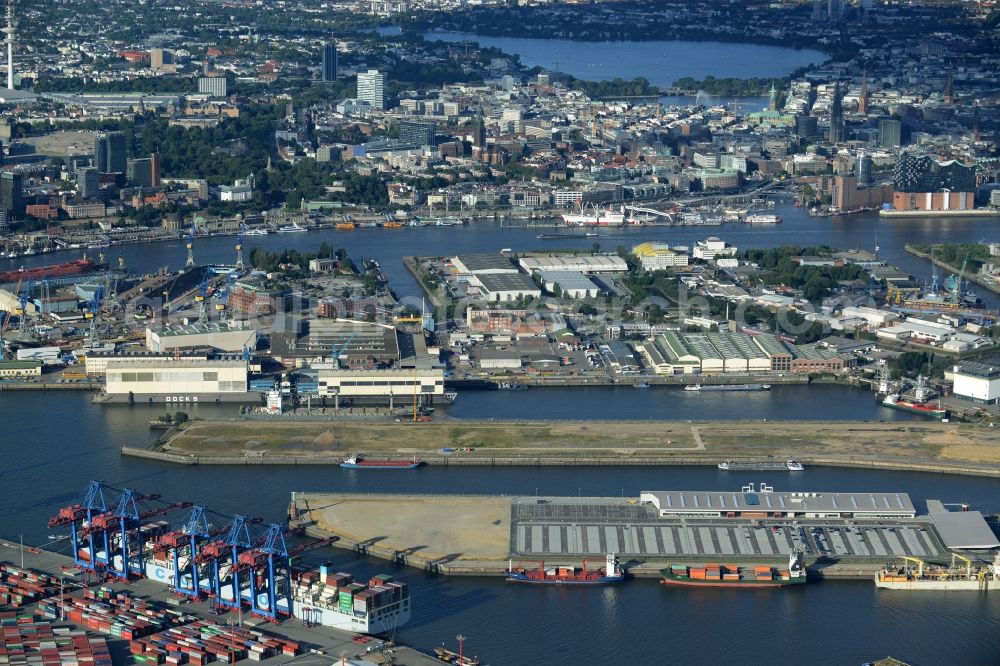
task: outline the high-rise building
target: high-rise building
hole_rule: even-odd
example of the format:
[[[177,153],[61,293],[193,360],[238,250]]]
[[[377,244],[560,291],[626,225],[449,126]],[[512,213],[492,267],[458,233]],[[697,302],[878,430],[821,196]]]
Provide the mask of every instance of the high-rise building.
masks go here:
[[[321,79],[325,82],[331,82],[336,81],[338,72],[338,54],[336,42],[324,43],[322,55],[322,66]]]
[[[772,111],[778,111],[778,105],[779,97],[773,79],[772,82],[770,92],[768,108]]]
[[[881,118],[879,121],[879,145],[883,148],[893,148],[901,146],[902,124],[900,120],[889,118]]]
[[[796,116],[796,134],[801,138],[809,138],[819,136],[818,122],[816,116],[806,115]]]
[[[126,171],[127,161],[126,138],[124,132],[109,132],[98,134],[95,140],[95,166],[101,173],[122,173]]]
[[[204,94],[208,94],[214,97],[225,97],[227,94],[227,82],[226,77],[198,77],[198,92]]]
[[[384,75],[377,70],[371,69],[366,72],[358,73],[357,78],[357,98],[362,101],[366,101],[376,108],[382,111],[385,107],[384,102]]]
[[[134,159],[128,161],[127,177],[128,181],[139,187],[148,188],[152,188],[159,187],[160,183],[159,164],[159,155],[155,153],[149,157]]]
[[[831,144],[837,144],[844,141],[844,125],[842,103],[839,86],[839,82],[834,84],[833,97],[831,105],[829,134],[828,139]]]
[[[99,172],[95,166],[79,168],[76,172],[77,192],[80,197],[86,199],[98,199],[100,179]]]
[[[23,217],[25,210],[25,206],[23,192],[23,174],[7,171],[0,173],[0,210],[7,212],[7,219]]]
[[[871,156],[863,153],[857,157],[857,167],[856,167],[858,183],[862,186],[867,186],[871,184],[873,179],[873,162]]]
[[[172,52],[166,49],[160,48],[154,48],[150,50],[150,68],[154,70],[161,69],[166,65],[173,64],[174,60]]]
[[[868,107],[869,101],[868,86],[867,73],[865,73],[862,80],[861,89],[859,97],[858,110],[859,114],[864,115],[868,115]]]
[[[832,22],[838,22],[842,17],[843,4],[841,0],[827,0],[827,18]]]
[[[428,146],[433,146],[434,142],[436,126],[432,123],[424,123],[404,120],[399,123],[399,139],[401,143],[415,147]]]

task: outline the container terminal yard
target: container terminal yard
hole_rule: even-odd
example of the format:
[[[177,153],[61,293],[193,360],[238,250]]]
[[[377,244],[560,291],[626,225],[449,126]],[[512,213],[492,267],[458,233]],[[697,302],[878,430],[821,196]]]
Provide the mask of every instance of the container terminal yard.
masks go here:
[[[73,630],[73,626],[109,637],[113,663],[145,662],[153,664],[204,664],[214,660],[231,663],[245,659],[275,663],[331,663],[334,659],[363,658],[359,663],[436,664],[434,658],[393,644],[396,629],[410,620],[410,587],[388,575],[376,575],[366,583],[325,563],[311,569],[292,565],[293,558],[329,545],[335,537],[302,540],[282,526],[241,515],[225,517],[188,502],[167,502],[158,497],[92,482],[76,501],[60,509],[48,522],[53,531],[47,550],[0,540],[0,618],[4,627],[37,623],[35,634],[57,632],[64,650],[101,651]]]
[[[918,515],[907,493],[780,492],[764,484],[748,484],[731,492],[643,491],[638,498],[455,496],[368,494],[292,493],[289,522],[312,536],[338,536],[336,546],[443,573],[459,575],[503,575],[511,560],[574,564],[583,559],[601,562],[607,553],[616,553],[632,577],[654,576],[669,561],[784,561],[791,552],[802,551],[811,576],[869,578],[889,561],[907,557],[946,562],[952,551],[994,549],[1000,545],[983,517],[975,512],[949,512],[938,502],[930,515]]]

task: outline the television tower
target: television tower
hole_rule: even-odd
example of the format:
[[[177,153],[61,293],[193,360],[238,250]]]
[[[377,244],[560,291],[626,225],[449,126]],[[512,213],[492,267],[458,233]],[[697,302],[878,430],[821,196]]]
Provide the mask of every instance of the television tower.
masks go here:
[[[6,35],[5,39],[7,51],[7,88],[13,90],[14,86],[13,46],[15,29],[14,26],[14,9],[13,0],[8,0],[6,13],[7,23],[6,27],[2,30]]]

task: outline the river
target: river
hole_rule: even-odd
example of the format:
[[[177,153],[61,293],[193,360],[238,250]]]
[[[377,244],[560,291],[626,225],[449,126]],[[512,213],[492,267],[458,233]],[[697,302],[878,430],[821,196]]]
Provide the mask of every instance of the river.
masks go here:
[[[505,585],[501,580],[439,577],[336,551],[330,557],[338,568],[365,575],[386,571],[408,580],[413,587],[414,619],[398,632],[400,641],[425,650],[465,634],[467,650],[496,666],[542,663],[564,666],[600,663],[754,663],[856,664],[890,654],[919,664],[994,664],[1000,645],[995,623],[1000,615],[1000,594],[879,592],[870,581],[814,583],[801,589],[747,591],[666,589],[651,580],[636,580],[617,587],[581,589]],[[154,438],[145,425],[153,410],[123,406],[90,406],[88,394],[0,394],[6,417],[0,430],[0,453],[5,461],[0,476],[0,536],[16,540],[21,533],[29,543],[46,543],[46,518],[76,497],[90,479],[100,479],[113,486],[199,502],[220,513],[242,512],[280,521],[292,491],[418,492],[634,496],[644,489],[736,489],[748,481],[765,481],[780,490],[906,491],[922,509],[926,498],[967,502],[984,511],[1000,512],[1000,497],[995,479],[903,472],[812,468],[803,473],[728,473],[709,468],[664,469],[610,468],[432,468],[400,473],[368,473],[331,468],[185,467],[119,457],[121,443],[146,444]],[[231,407],[187,406],[193,417],[231,416]],[[520,394],[544,401],[543,391]]]
[[[421,34],[427,41],[476,42],[482,47],[498,48],[507,53],[519,55],[522,65],[563,72],[582,80],[600,80],[645,78],[653,85],[663,89],[671,87],[676,80],[688,76],[701,81],[708,76],[743,78],[784,77],[797,68],[827,61],[827,56],[820,51],[791,49],[775,46],[702,41],[584,42],[562,39],[543,39],[485,36],[466,33],[440,32],[426,32]]]

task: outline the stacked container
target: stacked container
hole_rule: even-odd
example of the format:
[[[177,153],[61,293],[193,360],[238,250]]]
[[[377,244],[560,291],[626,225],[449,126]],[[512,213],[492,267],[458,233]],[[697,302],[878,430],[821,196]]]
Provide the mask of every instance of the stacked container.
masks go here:
[[[7,666],[24,666],[41,664],[45,666],[111,666],[111,659],[105,638],[87,636],[85,631],[63,627],[53,627],[49,623],[36,620],[33,616],[16,617],[14,613],[0,613],[0,664]]]
[[[5,607],[18,608],[35,602],[42,599],[59,593],[59,579],[50,575],[29,569],[23,569],[7,563],[0,563],[0,608]]]
[[[131,640],[153,634],[171,626],[192,622],[197,618],[172,609],[166,609],[132,597],[123,592],[116,592],[108,588],[85,590],[84,598],[64,597],[61,603],[64,618],[88,629],[126,640]],[[46,619],[56,619],[60,617],[60,601],[55,600],[39,606]]]
[[[137,663],[178,665],[188,663],[199,666],[215,661],[223,663],[233,663],[244,660],[261,661],[277,656],[295,656],[301,653],[301,647],[297,642],[273,636],[255,629],[219,625],[205,620],[199,620],[190,624],[174,627],[150,637],[133,640],[130,644],[130,651]]]

